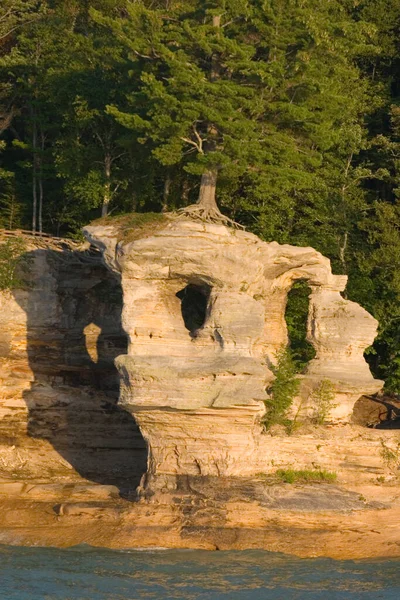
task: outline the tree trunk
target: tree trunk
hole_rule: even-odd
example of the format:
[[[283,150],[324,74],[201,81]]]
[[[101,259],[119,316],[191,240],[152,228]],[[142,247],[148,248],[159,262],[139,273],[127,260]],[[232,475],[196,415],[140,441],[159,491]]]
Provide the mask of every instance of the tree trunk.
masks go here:
[[[220,212],[216,200],[216,189],[218,174],[218,168],[210,168],[202,174],[198,199],[196,204],[180,209],[177,214],[205,222],[229,225],[236,227],[241,227]],[[207,125],[207,140],[204,144],[202,149],[204,154],[209,155],[216,151],[220,135],[214,124],[209,122]],[[211,61],[210,82],[217,81],[220,77],[220,68],[219,59],[217,54],[213,54]],[[221,15],[214,15],[212,19],[213,28],[220,29],[221,25]]]
[[[32,232],[35,233],[36,231],[37,202],[37,131],[36,116],[33,107],[31,107],[32,129],[32,153],[33,157],[32,162],[32,191],[33,199],[32,222]]]
[[[220,28],[221,24],[221,15],[214,15],[212,19],[212,23],[214,27]]]
[[[132,199],[131,208],[131,212],[136,212],[138,207],[138,201],[137,192],[138,191],[134,190],[132,192]]]
[[[241,228],[242,226],[236,223],[231,219],[221,213],[215,200],[217,178],[218,174],[216,169],[210,169],[202,174],[199,195],[196,204],[178,210],[178,215],[187,218],[187,217],[205,222],[223,224]]]
[[[168,208],[168,202],[170,191],[172,181],[169,173],[167,173],[164,183],[163,197],[162,212],[167,212]]]
[[[200,189],[197,204],[209,210],[220,212],[216,201],[216,187],[218,174],[216,169],[210,169],[202,174],[200,185]],[[215,127],[211,124],[208,124],[207,129],[207,133],[210,140],[207,144],[206,152],[210,153],[214,151],[216,146],[216,139],[218,134]],[[210,77],[211,81],[215,81],[219,79],[219,64],[214,54],[211,60],[211,70]],[[219,29],[221,25],[221,15],[214,15],[212,19],[212,26]]]
[[[43,183],[42,174],[40,171],[39,178],[39,198],[38,219],[38,228],[40,235],[43,231],[42,219],[43,205]]]
[[[14,193],[13,193],[11,199],[12,197],[11,204],[9,218],[9,229],[11,230],[13,228],[15,211],[15,207],[16,199]]]
[[[104,166],[105,179],[104,188],[102,209],[101,216],[103,217],[107,216],[110,202],[111,198],[111,185],[110,181],[111,177],[111,162],[112,164],[111,156],[107,154],[105,157]]]
[[[343,240],[341,244],[339,241],[339,255],[340,261],[342,264],[343,269],[344,273],[347,273],[347,269],[346,258],[345,254],[346,252],[348,241],[348,232],[346,231],[343,236]]]
[[[217,174],[217,170],[209,170],[202,174],[199,195],[198,199],[197,204],[209,210],[219,210],[217,205],[215,196],[216,194]]]
[[[39,233],[43,232],[42,218],[43,214],[43,199],[44,195],[43,188],[43,157],[45,145],[45,137],[42,130],[41,135],[41,152],[39,168],[39,200],[38,217],[38,221]]]
[[[181,190],[181,196],[183,204],[187,204],[189,200],[189,194],[191,190],[190,184],[187,178],[184,178],[182,183]]]

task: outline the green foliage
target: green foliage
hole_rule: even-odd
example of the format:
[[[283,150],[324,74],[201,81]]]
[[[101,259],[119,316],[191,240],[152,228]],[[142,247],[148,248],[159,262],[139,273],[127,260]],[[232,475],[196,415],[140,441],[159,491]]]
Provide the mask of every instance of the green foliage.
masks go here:
[[[337,479],[337,473],[327,471],[323,469],[312,470],[304,469],[306,470],[283,469],[278,469],[276,475],[282,482],[291,484],[298,483],[334,483]]]
[[[265,402],[267,410],[264,420],[264,424],[267,429],[276,424],[281,424],[287,427],[290,426],[290,420],[286,417],[289,410],[295,397],[299,390],[300,381],[297,375],[297,368],[290,349],[291,348],[283,347],[276,353],[276,363],[270,367],[275,377],[269,389],[270,398]]]
[[[21,226],[22,210],[22,206],[18,201],[16,196],[15,185],[12,177],[8,179],[3,186],[3,190],[0,194],[0,227],[6,229],[11,230]]]
[[[399,476],[400,462],[400,442],[396,442],[398,443],[393,446],[389,446],[382,438],[380,441],[381,445],[380,456],[386,467]]]
[[[21,238],[15,237],[17,238],[9,238],[0,244],[0,291],[11,290],[17,288],[25,287],[24,275],[29,269],[29,260],[25,257],[26,249],[25,241]]]
[[[303,370],[309,361],[315,357],[315,349],[307,340],[307,325],[309,306],[309,296],[311,291],[307,282],[303,280],[295,282],[289,292],[285,314],[285,320],[287,325],[291,351],[299,371]]]
[[[314,414],[313,419],[316,424],[320,425],[324,425],[332,410],[337,405],[334,403],[335,397],[335,388],[333,383],[328,379],[323,379],[313,391],[310,395],[309,400],[314,409]]]
[[[361,19],[357,19],[339,1],[327,4],[308,0],[300,4],[294,1],[272,0],[267,7],[258,1],[230,3],[169,2],[166,16],[165,7],[138,1],[127,6],[126,16],[115,19],[91,12],[96,21],[109,28],[124,47],[132,66],[132,72],[138,73],[137,88],[131,92],[126,110],[118,104],[110,104],[107,111],[122,125],[130,130],[162,166],[180,165],[188,174],[199,175],[210,168],[219,170],[219,197],[232,211],[232,201],[246,223],[257,220],[256,230],[267,239],[287,239],[287,225],[282,229],[282,223],[292,222],[296,210],[299,229],[325,204],[322,218],[328,228],[334,214],[340,218],[342,231],[347,227],[349,211],[357,210],[360,204],[352,190],[359,180],[371,173],[348,164],[352,157],[362,149],[364,134],[362,125],[365,113],[376,106],[367,95],[367,87],[353,59],[378,52],[374,42],[375,28]],[[329,233],[335,244],[340,233],[337,229]],[[332,202],[348,206],[341,206],[332,214]]]
[[[132,213],[124,215],[110,216],[104,217],[93,221],[93,224],[102,225],[112,225],[118,230],[118,239],[128,242],[148,236],[168,225],[169,219],[165,214],[148,212],[149,213]]]
[[[38,18],[45,11],[46,3],[35,0],[2,0],[0,12],[0,45],[7,42],[15,31],[23,27],[27,24]]]

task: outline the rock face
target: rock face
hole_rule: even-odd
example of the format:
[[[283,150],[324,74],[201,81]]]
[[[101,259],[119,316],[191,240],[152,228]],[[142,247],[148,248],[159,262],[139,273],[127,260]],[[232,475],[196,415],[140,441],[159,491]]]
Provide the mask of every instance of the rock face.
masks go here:
[[[146,467],[146,450],[144,441],[132,416],[117,405],[119,385],[117,372],[113,363],[116,356],[126,351],[126,336],[121,327],[122,292],[118,279],[105,268],[100,257],[77,249],[74,245],[65,243],[52,247],[37,247],[36,241],[28,246],[25,255],[30,266],[25,289],[0,292],[0,478],[20,478],[26,481],[62,478],[77,480],[84,476],[98,483],[136,488]]]
[[[340,293],[346,285],[346,277],[332,274],[329,260],[313,249],[263,242],[254,235],[220,226],[179,220],[168,222],[164,227],[133,241],[118,241],[118,231],[112,226],[90,226],[85,229],[85,236],[103,252],[106,264],[120,275],[124,298],[122,324],[128,336],[128,353],[115,359],[121,378],[120,404],[133,414],[149,447],[148,482],[158,476],[161,482],[174,475],[231,476],[250,474],[256,467],[262,431],[260,421],[265,411],[266,386],[274,378],[270,368],[278,349],[288,341],[285,314],[287,295],[294,281],[306,279],[311,289],[307,338],[316,348],[316,357],[310,363],[303,380],[301,396],[296,400],[306,414],[314,411],[312,391],[324,380],[329,380],[335,392],[335,401],[330,416],[331,422],[348,422],[354,404],[361,394],[379,391],[383,382],[374,380],[363,357],[363,350],[373,342],[377,328],[376,320],[358,305],[343,298]]]
[[[362,348],[373,339],[376,324],[361,308],[346,302],[333,290],[329,262],[313,250],[263,243],[250,234],[183,222],[164,224],[146,238],[119,243],[113,228],[91,230],[114,273],[105,268],[98,255],[65,242],[56,245],[35,239],[26,250],[30,265],[26,289],[0,293],[0,539],[2,544],[68,546],[84,543],[109,548],[155,547],[221,549],[261,548],[303,556],[354,558],[399,556],[400,516],[398,429],[386,431],[349,424],[338,427],[305,426],[288,437],[284,431],[261,433],[259,421],[264,409],[265,385],[273,376],[268,367],[286,336],[284,316],[287,291],[294,279],[305,278],[311,283],[309,335],[318,352],[303,381],[303,408],[312,414],[311,389],[328,376],[335,385],[337,404],[331,420],[344,420],[351,409],[352,396],[377,386],[362,361]],[[336,484],[288,484],[281,481],[277,469],[324,469],[337,474]],[[380,403],[379,410],[365,406],[365,396],[354,415],[363,426],[396,415],[398,407]],[[146,467],[147,450],[135,419],[148,439],[150,465],[138,498],[134,491]],[[113,363],[117,355],[121,374],[123,407],[118,401],[118,373]],[[122,293],[120,273],[125,294],[123,324],[129,339],[121,327]],[[351,358],[353,369],[345,369],[348,354]],[[381,426],[398,426],[395,419]]]

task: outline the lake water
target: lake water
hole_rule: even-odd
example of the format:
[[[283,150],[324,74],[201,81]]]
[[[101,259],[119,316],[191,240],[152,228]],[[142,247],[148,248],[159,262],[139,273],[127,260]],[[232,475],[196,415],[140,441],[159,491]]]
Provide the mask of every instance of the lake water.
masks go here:
[[[260,551],[226,552],[186,551],[114,551],[82,547],[63,550],[48,548],[24,548],[0,546],[0,600],[137,600],[141,599],[230,600],[368,600],[373,599],[400,600],[400,560],[350,561],[335,561],[328,559],[301,559]]]

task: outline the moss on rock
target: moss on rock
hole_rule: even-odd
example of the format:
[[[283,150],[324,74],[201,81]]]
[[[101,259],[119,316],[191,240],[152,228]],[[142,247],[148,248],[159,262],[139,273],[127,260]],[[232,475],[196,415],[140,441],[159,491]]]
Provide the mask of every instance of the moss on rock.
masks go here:
[[[152,235],[159,230],[163,229],[171,219],[167,215],[160,213],[148,212],[146,213],[132,213],[121,215],[101,217],[90,224],[93,225],[114,226],[118,233],[118,241],[131,242]]]

